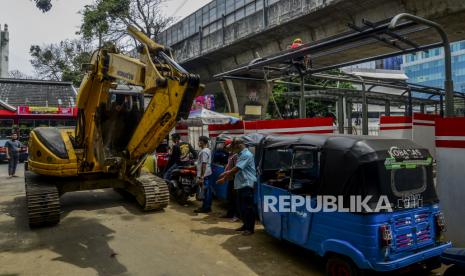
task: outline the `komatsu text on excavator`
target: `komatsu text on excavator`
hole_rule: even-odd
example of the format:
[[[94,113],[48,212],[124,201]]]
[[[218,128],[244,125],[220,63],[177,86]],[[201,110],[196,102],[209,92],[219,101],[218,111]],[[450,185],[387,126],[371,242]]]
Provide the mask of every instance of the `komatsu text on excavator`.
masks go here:
[[[133,195],[144,210],[160,210],[167,206],[169,199],[169,192],[165,182],[154,175],[141,172],[141,167],[147,154],[152,153],[174,126],[177,121],[188,116],[193,99],[204,90],[198,76],[190,74],[178,64],[174,60],[170,49],[156,43],[131,25],[127,30],[140,43],[138,59],[121,54],[113,47],[96,51],[92,56],[91,63],[84,66],[86,73],[79,90],[77,104],[78,109],[77,126],[74,130],[60,129],[49,127],[37,128],[30,132],[29,145],[29,157],[25,173],[25,183],[29,223],[31,227],[57,224],[60,219],[60,196],[67,192],[107,188],[113,188]],[[121,83],[142,88],[132,93],[117,93],[116,85]]]

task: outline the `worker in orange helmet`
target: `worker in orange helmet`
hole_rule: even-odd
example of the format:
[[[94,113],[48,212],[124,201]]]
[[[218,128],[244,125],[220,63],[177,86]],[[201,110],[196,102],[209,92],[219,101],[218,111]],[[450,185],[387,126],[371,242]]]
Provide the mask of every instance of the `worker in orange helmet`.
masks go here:
[[[309,61],[309,57],[308,56],[304,56],[302,57],[298,57],[293,59],[292,62],[295,66],[297,66],[299,71],[305,71],[308,65]],[[300,38],[296,38],[293,42],[290,47],[290,49],[294,50],[302,46],[303,44],[302,39]]]
[[[303,39],[297,38],[295,39],[294,40],[290,47],[291,49],[295,49],[301,47],[303,45],[302,40]]]

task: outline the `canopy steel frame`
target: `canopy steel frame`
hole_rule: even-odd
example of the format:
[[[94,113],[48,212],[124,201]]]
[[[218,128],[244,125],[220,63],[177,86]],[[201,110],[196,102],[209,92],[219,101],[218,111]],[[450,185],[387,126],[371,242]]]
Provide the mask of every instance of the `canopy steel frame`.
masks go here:
[[[226,72],[215,75],[214,78],[220,78],[226,75],[232,75],[243,72],[246,72],[252,69],[262,68],[269,65],[284,63],[289,64],[289,61],[312,54],[329,49],[343,46],[349,43],[356,43],[364,39],[370,38],[374,35],[385,33],[388,28],[389,24],[388,20],[380,23],[378,22],[375,27],[366,28],[359,32],[354,32],[334,37],[315,43],[307,44],[297,49],[291,50],[287,50],[282,53],[258,60],[257,61]],[[397,26],[396,31],[406,30],[413,27],[418,27],[418,24],[414,22],[405,22],[407,23],[402,23]],[[399,55],[408,50],[406,50],[388,54],[390,55]],[[421,48],[413,48],[412,51],[417,51]],[[430,46],[434,47],[438,45],[435,44]]]
[[[304,110],[304,99],[309,95],[305,95],[304,91],[307,86],[304,82],[303,75],[330,80],[346,81],[363,85],[361,95],[363,106],[367,106],[366,94],[376,87],[386,87],[404,90],[405,92],[399,96],[404,97],[406,104],[406,113],[411,114],[413,109],[412,105],[418,102],[418,98],[413,97],[413,93],[420,93],[429,95],[427,101],[439,96],[441,111],[443,107],[442,101],[445,97],[446,104],[446,116],[453,116],[453,97],[465,98],[465,93],[454,92],[451,77],[450,45],[447,35],[439,24],[414,15],[402,13],[393,18],[374,23],[367,20],[362,20],[363,26],[359,27],[351,24],[348,25],[353,31],[308,44],[296,49],[289,49],[277,54],[254,60],[246,65],[215,75],[215,79],[229,79],[272,82],[281,79],[287,78],[300,77],[300,100],[299,109],[301,116]],[[445,89],[425,86],[396,81],[380,81],[376,79],[356,75],[336,76],[321,73],[329,70],[360,63],[432,49],[443,46],[445,51],[446,74]],[[363,46],[374,44],[378,40],[393,50],[389,53],[332,64],[326,57]],[[406,37],[409,35],[432,30],[438,32],[442,40],[438,42],[429,39],[429,44],[420,45]],[[320,66],[306,65],[299,67],[294,60],[303,58],[311,55],[313,61],[323,57]],[[368,128],[367,107],[362,110],[363,116],[364,133],[368,133]],[[257,76],[265,71],[269,73],[265,80]],[[386,98],[386,102],[393,100]]]
[[[428,26],[433,28],[437,31],[441,38],[444,50],[445,74],[444,86],[445,90],[445,98],[446,104],[445,117],[451,117],[455,116],[453,93],[454,89],[452,77],[451,52],[450,43],[447,34],[444,30],[441,25],[435,22],[426,19],[421,17],[406,13],[402,13],[395,16],[391,21],[388,27],[391,30],[397,29],[400,24],[399,22],[403,20],[410,20],[410,22],[414,22]]]
[[[392,81],[394,82],[373,78],[364,77],[363,79],[366,85],[370,86],[369,91],[375,87],[385,87],[397,89],[405,89],[403,90],[411,89],[412,92],[414,92],[431,95],[430,97],[445,95],[445,91],[443,88],[433,87],[406,82]],[[350,74],[344,74],[348,77],[317,73],[311,75],[312,77],[340,81],[356,83],[362,83],[354,75]],[[258,78],[237,76],[229,76],[227,75],[222,78],[225,79],[240,80],[255,81],[262,82],[266,80],[262,78]],[[282,82],[281,79],[286,79],[294,77],[298,77],[298,75],[293,76],[285,76],[277,78],[272,79],[268,79],[267,81],[272,82]],[[454,97],[462,98],[465,99],[465,93],[454,91]]]
[[[335,88],[325,89],[322,88],[314,90],[305,90],[305,97],[309,96],[312,92],[334,96],[343,96],[349,99],[355,103],[363,103],[363,99],[360,95],[360,90],[347,89]],[[376,100],[377,104],[384,105],[387,100],[393,105],[408,105],[408,99],[403,96],[385,93],[373,92],[366,92],[367,104],[375,104],[372,100]],[[417,98],[412,97],[412,104],[417,105],[425,104],[426,105],[435,105],[439,101]],[[298,92],[284,92],[283,95],[295,98],[300,96],[300,91]]]

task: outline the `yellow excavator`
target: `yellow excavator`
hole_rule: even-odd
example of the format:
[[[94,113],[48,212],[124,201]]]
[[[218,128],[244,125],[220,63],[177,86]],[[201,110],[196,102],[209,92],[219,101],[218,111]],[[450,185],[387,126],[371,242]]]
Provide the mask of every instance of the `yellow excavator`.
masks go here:
[[[79,89],[77,104],[78,111],[76,128],[67,130],[50,127],[35,128],[30,134],[29,145],[29,156],[25,172],[25,185],[29,223],[31,227],[57,224],[60,219],[60,196],[67,192],[108,188],[112,188],[133,195],[144,211],[161,210],[167,206],[169,199],[168,187],[163,180],[152,174],[144,173],[141,168],[147,155],[152,153],[181,118],[187,118],[194,98],[203,92],[204,88],[197,75],[190,74],[174,61],[171,50],[153,41],[135,27],[130,26],[127,31],[140,43],[138,59],[119,53],[114,46],[100,49],[92,54],[91,63],[82,66],[87,71]],[[139,89],[117,89],[122,83]]]

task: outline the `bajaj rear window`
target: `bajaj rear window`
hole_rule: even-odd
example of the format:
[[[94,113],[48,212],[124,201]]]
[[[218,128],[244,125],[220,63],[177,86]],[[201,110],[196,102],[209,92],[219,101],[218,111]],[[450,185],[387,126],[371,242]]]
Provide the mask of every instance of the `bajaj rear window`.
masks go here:
[[[263,169],[266,170],[288,170],[291,168],[292,162],[292,149],[288,148],[269,148],[271,149],[267,149],[264,155],[264,162]]]
[[[416,194],[421,193],[425,191],[427,186],[427,172],[425,166],[418,166],[415,168],[409,168],[395,169],[391,170],[391,188],[395,196],[401,197],[407,194]]]

